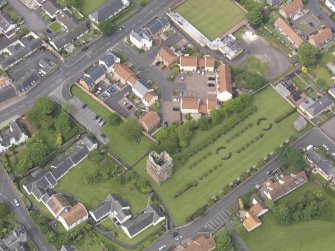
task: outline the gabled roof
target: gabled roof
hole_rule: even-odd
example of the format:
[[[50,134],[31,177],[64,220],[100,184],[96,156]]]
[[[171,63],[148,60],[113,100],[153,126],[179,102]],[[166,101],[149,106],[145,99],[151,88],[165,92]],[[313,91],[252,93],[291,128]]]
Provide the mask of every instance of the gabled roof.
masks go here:
[[[151,37],[150,33],[149,33],[143,28],[140,27],[136,29],[131,31],[130,36],[131,36],[137,40],[137,41],[141,42],[142,40],[151,41],[152,38]]]
[[[127,0],[109,0],[109,2],[102,6],[94,12],[89,15],[94,18],[96,22],[100,22],[105,20],[116,14],[119,10],[129,5],[129,1]]]
[[[181,108],[184,109],[199,109],[199,102],[197,98],[193,97],[183,97],[181,100]]]
[[[59,11],[58,7],[57,6],[53,1],[54,0],[48,0],[43,3],[42,4],[42,8],[52,16],[54,16],[55,15],[57,11]]]
[[[303,43],[303,39],[286,23],[283,19],[279,17],[275,22],[275,25],[281,29],[283,33],[285,33],[298,47]]]
[[[199,58],[198,61],[198,67],[201,68],[214,68],[215,64],[215,59],[214,57],[209,55],[205,55],[205,56]]]
[[[58,12],[57,11],[56,16],[57,20],[60,22],[71,32],[77,27],[78,23],[67,10],[62,10]]]
[[[139,121],[139,123],[143,126],[148,127],[146,128],[151,128],[155,127],[159,124],[160,120],[160,118],[156,112],[152,111],[150,111],[142,117]]]
[[[305,156],[309,162],[310,161],[312,163],[324,172],[327,176],[331,176],[335,178],[335,167],[334,163],[322,154],[316,151],[315,150],[312,146],[310,149],[306,151]]]
[[[232,93],[232,84],[231,69],[229,65],[223,64],[218,68],[217,76],[218,80],[218,92],[221,93],[226,91],[230,93]]]
[[[140,94],[141,97],[139,98],[143,98],[145,95],[147,93],[152,90],[151,87],[146,84],[139,81],[138,81],[131,87],[139,94]]]
[[[210,237],[208,238],[202,235],[194,239],[192,244],[187,246],[183,251],[211,251],[215,249],[216,247],[215,239],[212,237]]]
[[[70,207],[70,205],[66,198],[61,194],[55,194],[50,197],[50,198],[46,203],[50,209],[53,213],[54,215],[58,216],[65,208]]]
[[[6,32],[11,25],[15,24],[12,19],[5,14],[1,12],[0,13],[0,30],[3,30],[1,31]]]
[[[334,104],[334,100],[327,94],[317,100],[311,105],[306,109],[306,111],[310,116],[314,117],[321,113],[322,112],[333,104]]]
[[[304,6],[302,1],[300,0],[294,0],[294,1],[284,6],[283,7],[282,9],[288,17],[294,16],[296,14],[300,11],[303,10]]]
[[[101,65],[97,65],[97,66],[90,67],[85,73],[86,76],[89,77],[95,82],[103,76],[105,75],[105,71],[103,67]]]
[[[198,60],[197,56],[180,56],[180,66],[185,67],[197,67],[198,65]]]
[[[156,93],[152,90],[152,91],[147,92],[143,98],[146,102],[150,103],[153,98],[157,97]]]
[[[161,17],[153,20],[146,25],[146,27],[152,36],[154,36],[161,32],[164,29],[168,28],[170,25],[170,24],[169,20],[165,17]]]
[[[0,134],[0,145],[7,147],[11,145],[11,140],[15,139],[15,142],[18,142],[21,138],[23,134],[23,132],[20,126],[17,121],[16,119],[15,121],[10,124],[10,128],[6,130],[1,131]]]
[[[214,110],[217,108],[217,99],[214,95],[214,97],[208,97],[207,102],[207,107],[209,111]]]
[[[79,203],[78,203],[72,207],[67,211],[62,213],[59,217],[63,218],[68,227],[69,226],[70,226],[82,219],[88,216],[87,210],[86,209],[83,204]]]
[[[120,59],[116,56],[109,50],[105,53],[105,55],[99,60],[104,63],[108,68],[112,66],[116,63],[120,61]]]
[[[244,220],[243,224],[249,232],[250,231],[251,231],[257,227],[261,224],[262,224],[262,223],[258,217],[252,214],[250,214],[248,218]]]
[[[329,28],[328,28],[320,30],[317,34],[313,35],[311,35],[309,41],[315,42],[314,43],[316,47],[317,47],[321,45],[332,38],[333,37],[333,33],[331,29]]]
[[[157,56],[162,58],[162,59],[166,61],[170,64],[174,63],[177,59],[178,57],[171,49],[162,47],[159,51],[157,55]]]
[[[129,68],[125,65],[124,64],[116,63],[113,67],[115,74],[116,74],[122,79],[125,81],[127,81],[128,80],[131,75],[132,77],[132,75],[136,77],[136,74]]]

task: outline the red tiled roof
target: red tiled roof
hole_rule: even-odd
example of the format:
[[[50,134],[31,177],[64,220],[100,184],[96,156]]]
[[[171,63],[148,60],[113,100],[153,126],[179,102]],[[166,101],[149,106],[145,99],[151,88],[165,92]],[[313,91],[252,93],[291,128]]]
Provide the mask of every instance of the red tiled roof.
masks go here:
[[[172,51],[168,48],[164,48],[162,47],[158,53],[158,55],[157,56],[162,58],[164,60],[168,62],[168,64],[172,64],[173,63],[177,60],[178,56]]]
[[[287,17],[290,17],[294,15],[298,12],[302,10],[303,10],[304,6],[302,1],[300,0],[294,0],[292,3],[288,4],[285,6],[283,6],[282,10],[284,11]]]
[[[181,101],[182,107],[182,109],[199,109],[199,105],[198,100],[197,98],[189,97],[183,97]]]
[[[71,208],[68,212],[64,212],[59,216],[62,217],[68,226],[70,226],[82,219],[88,215],[87,211],[83,204],[79,203],[76,204],[76,205]]]
[[[231,71],[230,66],[225,64],[222,64],[218,69],[218,84],[219,86],[218,91],[221,93],[226,91],[230,93],[232,93],[232,88]]]
[[[283,33],[285,33],[298,47],[303,43],[303,39],[286,23],[283,19],[279,17],[275,22],[275,25],[281,29]]]
[[[180,56],[180,65],[186,67],[197,67],[198,63],[198,60],[196,56]]]
[[[333,36],[332,30],[329,28],[328,28],[320,30],[317,34],[313,35],[311,35],[309,40],[310,42],[311,43],[317,47],[321,45],[332,38]]]

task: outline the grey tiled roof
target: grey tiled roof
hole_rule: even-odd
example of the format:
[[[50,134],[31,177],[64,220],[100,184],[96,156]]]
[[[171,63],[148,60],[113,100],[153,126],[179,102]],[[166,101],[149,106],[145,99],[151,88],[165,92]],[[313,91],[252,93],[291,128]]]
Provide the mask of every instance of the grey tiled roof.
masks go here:
[[[147,30],[148,29],[152,36],[154,36],[161,32],[164,29],[168,28],[170,25],[170,24],[169,20],[165,17],[161,17],[156,19],[155,19],[150,22],[146,25]]]
[[[92,17],[98,22],[104,21],[112,16],[121,9],[125,7],[128,4],[124,4],[126,3],[126,1],[118,0],[110,0],[108,3],[102,6],[90,15]]]
[[[143,28],[140,27],[136,29],[131,31],[130,35],[136,39],[138,41],[146,40],[149,41],[151,40],[151,35]]]
[[[113,66],[116,62],[118,58],[110,51],[107,51],[105,55],[99,60],[103,62],[108,66],[106,67],[110,67]]]
[[[103,69],[101,65],[96,65],[98,66],[94,66],[88,69],[85,74],[86,75],[91,78],[94,82],[98,80],[100,78],[105,74],[105,70]]]
[[[312,146],[305,154],[306,158],[315,165],[319,168],[326,174],[335,178],[335,166],[333,162],[320,153],[315,151],[313,147]]]
[[[87,84],[90,89],[91,89],[95,86],[94,82],[91,78],[87,76],[83,76],[82,79]]]
[[[13,24],[15,24],[8,16],[3,13],[0,12],[0,30],[3,30],[5,32],[7,31],[9,27]]]
[[[316,101],[312,105],[307,108],[307,112],[313,117],[317,116],[319,114],[329,107],[334,103],[334,100],[327,94],[325,95]]]
[[[11,144],[11,139],[13,139],[17,142],[19,141],[22,136],[23,133],[22,130],[19,125],[17,121],[15,121],[10,125],[10,129],[6,130],[5,135],[1,135],[1,132],[0,135],[0,144],[5,147],[9,147]]]
[[[42,8],[46,11],[51,15],[54,16],[58,10],[59,10],[57,6],[53,1],[54,0],[49,0],[45,1],[42,5]]]

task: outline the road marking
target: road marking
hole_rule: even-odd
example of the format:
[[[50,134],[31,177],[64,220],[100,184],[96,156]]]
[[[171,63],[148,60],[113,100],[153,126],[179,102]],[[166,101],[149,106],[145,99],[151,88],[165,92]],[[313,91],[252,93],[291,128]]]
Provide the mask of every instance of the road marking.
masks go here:
[[[224,223],[217,215],[216,219],[218,220],[223,224]]]
[[[215,225],[213,223],[214,227],[208,222],[207,225],[210,226],[214,231],[215,229]]]

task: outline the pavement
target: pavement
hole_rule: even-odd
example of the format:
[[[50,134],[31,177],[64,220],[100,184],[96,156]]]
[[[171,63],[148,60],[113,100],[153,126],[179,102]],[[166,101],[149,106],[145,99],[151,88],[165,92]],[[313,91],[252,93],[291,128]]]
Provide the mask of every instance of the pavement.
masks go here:
[[[19,195],[14,184],[0,163],[0,200],[10,206],[14,213],[18,222],[24,226],[29,237],[34,242],[37,247],[39,251],[50,251],[54,249],[48,244],[39,230],[36,226],[29,214],[29,213]],[[14,203],[14,199],[18,200],[21,206],[16,207]]]
[[[320,16],[321,15],[323,17],[321,21],[321,23],[328,27],[335,29],[335,23],[320,9],[320,5],[319,1],[315,0],[310,0],[312,1],[308,1],[308,8],[312,14],[316,17]]]
[[[283,163],[279,158],[276,158],[257,173],[239,186],[230,194],[223,199],[208,210],[204,216],[183,227],[172,230],[173,231],[178,231],[182,235],[184,239],[192,237],[200,232],[212,233],[225,225],[230,217],[228,210],[229,206],[238,200],[242,196],[247,193],[258,184],[265,180],[267,176],[266,173],[270,170],[274,171],[281,167]],[[314,128],[309,132],[296,143],[295,146],[300,149],[305,148],[309,145],[320,146],[324,143],[331,148],[335,149],[335,143],[330,140],[319,128]],[[149,247],[145,250],[150,251],[158,250],[162,245],[166,245],[169,248],[181,242],[174,240],[170,231],[161,237]]]

